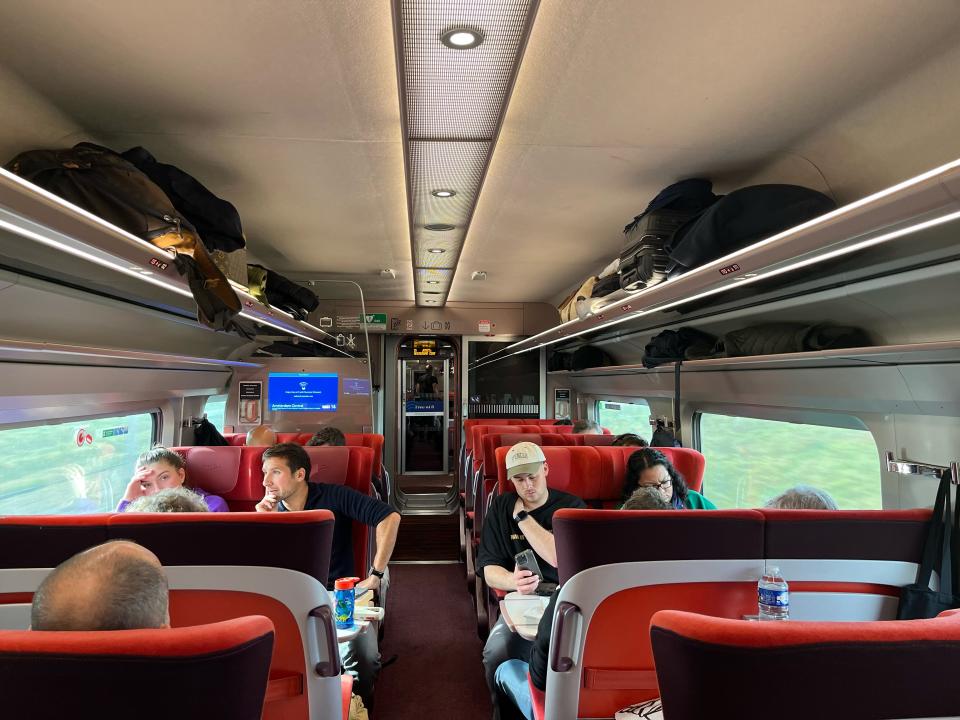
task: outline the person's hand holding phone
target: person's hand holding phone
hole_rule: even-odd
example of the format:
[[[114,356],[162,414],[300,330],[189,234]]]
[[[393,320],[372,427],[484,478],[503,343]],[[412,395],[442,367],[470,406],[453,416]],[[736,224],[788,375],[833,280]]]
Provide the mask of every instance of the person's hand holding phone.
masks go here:
[[[540,578],[529,570],[516,566],[514,572],[514,578],[517,589],[521,594],[528,595],[535,594]]]

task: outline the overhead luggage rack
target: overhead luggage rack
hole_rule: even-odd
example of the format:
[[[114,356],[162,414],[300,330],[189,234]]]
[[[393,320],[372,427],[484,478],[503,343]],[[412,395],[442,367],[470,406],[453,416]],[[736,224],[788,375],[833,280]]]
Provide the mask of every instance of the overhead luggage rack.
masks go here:
[[[479,359],[470,368],[475,368],[508,356],[537,349],[711,296],[901,238],[960,218],[960,159],[828,213],[654,286],[637,292],[602,307],[591,317],[566,322]]]
[[[5,170],[0,167],[0,231],[8,231],[20,237],[98,265],[186,298],[193,304],[193,297],[186,279],[179,275],[174,264],[174,254],[159,248],[50,193]],[[243,307],[239,317],[328,347],[348,357],[353,357],[330,342],[336,337],[313,325],[300,321],[280,309],[266,306],[235,283],[231,283]]]

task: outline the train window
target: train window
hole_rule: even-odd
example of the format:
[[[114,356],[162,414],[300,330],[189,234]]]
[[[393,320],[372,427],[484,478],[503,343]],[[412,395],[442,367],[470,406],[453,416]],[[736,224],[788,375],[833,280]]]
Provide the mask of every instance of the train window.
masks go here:
[[[0,430],[0,515],[75,514],[113,511],[123,494],[133,472],[137,456],[152,445],[155,437],[156,416],[153,412],[123,416],[75,420],[57,424]]]
[[[651,435],[651,429],[649,422],[651,413],[648,403],[642,399],[629,402],[598,401],[596,406],[597,420],[601,426],[610,429],[614,434],[635,433],[649,442]]]
[[[758,507],[787,488],[800,484],[812,485],[830,493],[842,509],[882,509],[881,478],[877,447],[871,433],[864,428],[856,429],[862,423],[851,417],[847,428],[705,413],[699,415],[700,448],[707,460],[703,492],[720,508]]]
[[[217,396],[211,396],[207,399],[204,410],[207,418],[220,432],[223,432],[225,423],[225,415],[227,396],[226,394]]]

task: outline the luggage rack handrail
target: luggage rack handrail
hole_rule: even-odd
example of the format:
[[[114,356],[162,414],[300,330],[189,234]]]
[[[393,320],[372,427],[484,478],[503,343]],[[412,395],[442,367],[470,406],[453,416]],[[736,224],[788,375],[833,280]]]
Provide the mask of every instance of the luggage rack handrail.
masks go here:
[[[160,248],[45,190],[0,167],[0,231],[4,230],[113,270],[146,283],[194,300],[186,278],[181,277],[174,267],[174,253]],[[242,304],[241,317],[320,344],[348,357],[354,357],[328,341],[337,339],[333,335],[311,324],[299,320],[283,310],[265,305],[235,283],[230,283]]]
[[[602,307],[592,316],[563,323],[474,361],[471,369],[520,353],[544,347],[711,296],[913,234],[960,218],[960,160],[956,160],[758,242]]]
[[[960,461],[951,462],[949,466],[944,466],[897,459],[893,451],[885,451],[885,467],[887,471],[905,475],[912,475],[930,477],[940,480],[946,475],[951,476],[951,484],[960,485]]]

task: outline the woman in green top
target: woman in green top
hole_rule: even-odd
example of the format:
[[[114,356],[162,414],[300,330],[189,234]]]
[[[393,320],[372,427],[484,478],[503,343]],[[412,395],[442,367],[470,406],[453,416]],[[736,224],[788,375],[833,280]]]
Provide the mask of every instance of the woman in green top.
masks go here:
[[[644,448],[632,454],[627,461],[626,476],[623,495],[624,501],[639,487],[657,487],[664,500],[674,509],[716,509],[715,505],[699,493],[688,488],[684,479],[663,453],[653,448]]]

